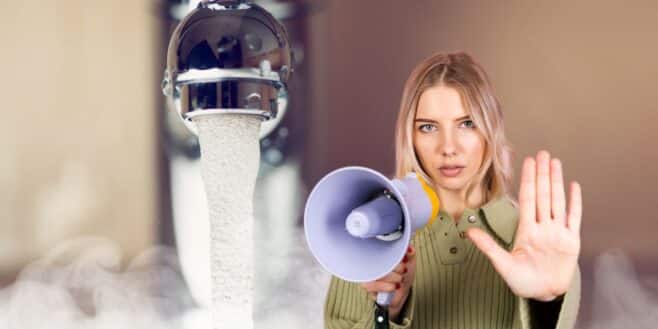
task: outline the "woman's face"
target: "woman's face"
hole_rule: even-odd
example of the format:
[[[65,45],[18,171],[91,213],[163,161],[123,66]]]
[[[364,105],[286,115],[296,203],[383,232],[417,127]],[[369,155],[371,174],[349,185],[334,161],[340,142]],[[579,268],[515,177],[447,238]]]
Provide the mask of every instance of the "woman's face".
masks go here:
[[[416,153],[423,168],[434,181],[437,188],[462,194],[482,165],[485,147],[485,139],[476,127],[463,105],[458,91],[454,88],[442,86],[435,86],[427,89],[420,96],[414,122],[413,140]]]

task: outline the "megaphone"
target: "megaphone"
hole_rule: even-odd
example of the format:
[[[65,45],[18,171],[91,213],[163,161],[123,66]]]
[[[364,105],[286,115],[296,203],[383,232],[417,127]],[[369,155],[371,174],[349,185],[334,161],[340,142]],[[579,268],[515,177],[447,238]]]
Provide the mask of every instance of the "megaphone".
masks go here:
[[[437,194],[420,176],[413,172],[408,174],[402,179],[389,179],[377,171],[365,167],[351,166],[335,170],[323,177],[313,189],[309,196],[305,207],[304,220],[305,235],[310,251],[323,268],[335,276],[350,282],[365,282],[377,280],[391,272],[404,257],[413,233],[431,222],[439,212],[439,202]],[[381,306],[389,306],[394,293],[384,293],[377,294],[377,304]]]

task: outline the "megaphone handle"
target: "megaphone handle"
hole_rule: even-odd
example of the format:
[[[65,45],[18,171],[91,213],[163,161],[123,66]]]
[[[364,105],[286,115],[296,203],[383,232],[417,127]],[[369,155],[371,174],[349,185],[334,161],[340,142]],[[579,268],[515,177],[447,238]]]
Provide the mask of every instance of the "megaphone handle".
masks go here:
[[[375,329],[389,329],[388,320],[388,306],[391,304],[394,292],[378,292],[377,297],[376,303],[375,318]]]
[[[393,298],[394,292],[378,292],[376,301],[378,305],[382,306],[387,307],[391,304]]]

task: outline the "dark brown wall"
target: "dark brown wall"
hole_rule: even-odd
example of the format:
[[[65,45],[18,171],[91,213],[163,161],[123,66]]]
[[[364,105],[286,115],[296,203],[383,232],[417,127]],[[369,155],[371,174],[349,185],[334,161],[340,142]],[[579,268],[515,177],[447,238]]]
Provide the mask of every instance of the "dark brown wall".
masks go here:
[[[465,50],[475,56],[487,70],[503,105],[507,133],[516,150],[515,171],[517,186],[522,158],[546,148],[564,163],[566,179],[579,181],[583,187],[584,209],[581,265],[583,269],[584,298],[580,321],[588,323],[593,293],[593,263],[601,253],[617,247],[630,257],[642,277],[658,276],[658,224],[656,187],[658,183],[658,153],[654,145],[658,137],[658,94],[656,80],[658,76],[658,2],[560,2],[428,1],[361,0],[357,1],[330,1],[322,13],[316,16],[312,25],[315,85],[319,88],[313,94],[305,176],[310,186],[329,171],[346,165],[364,165],[392,175],[394,167],[394,123],[404,81],[417,62],[437,51]]]
[[[384,1],[331,1],[317,20],[326,22],[327,28],[315,28],[318,55],[316,67],[327,65],[313,74],[327,74],[319,79],[320,93],[313,109],[325,124],[311,138],[307,157],[323,157],[322,163],[316,163],[310,179],[315,180],[328,171],[341,166],[353,164],[364,165],[391,174],[394,166],[394,123],[404,81],[415,64],[436,51],[466,50],[475,56],[488,71],[503,105],[507,132],[516,149],[515,172],[518,179],[522,158],[544,148],[563,160],[567,180],[579,180],[584,190],[583,256],[590,257],[612,247],[620,247],[637,257],[656,259],[658,222],[654,208],[658,199],[654,191],[658,183],[657,154],[653,141],[658,137],[657,93],[655,80],[658,75],[658,24],[656,15],[658,4],[647,2],[646,6],[625,4],[573,3],[528,4],[523,2],[507,2],[501,6],[489,1]]]

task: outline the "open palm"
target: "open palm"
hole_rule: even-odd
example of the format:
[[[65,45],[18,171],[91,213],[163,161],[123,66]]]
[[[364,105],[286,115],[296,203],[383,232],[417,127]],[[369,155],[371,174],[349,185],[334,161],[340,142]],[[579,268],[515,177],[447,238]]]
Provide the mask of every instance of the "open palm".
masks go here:
[[[582,201],[580,185],[576,182],[571,182],[569,200],[569,209],[567,214],[561,162],[557,159],[551,160],[548,151],[540,151],[535,159],[530,156],[524,160],[519,195],[519,222],[513,249],[509,252],[501,247],[485,232],[476,228],[471,229],[466,233],[473,242],[490,260],[497,271],[517,296],[545,301],[549,301],[566,292],[574,275],[580,248],[580,230],[582,211]]]

